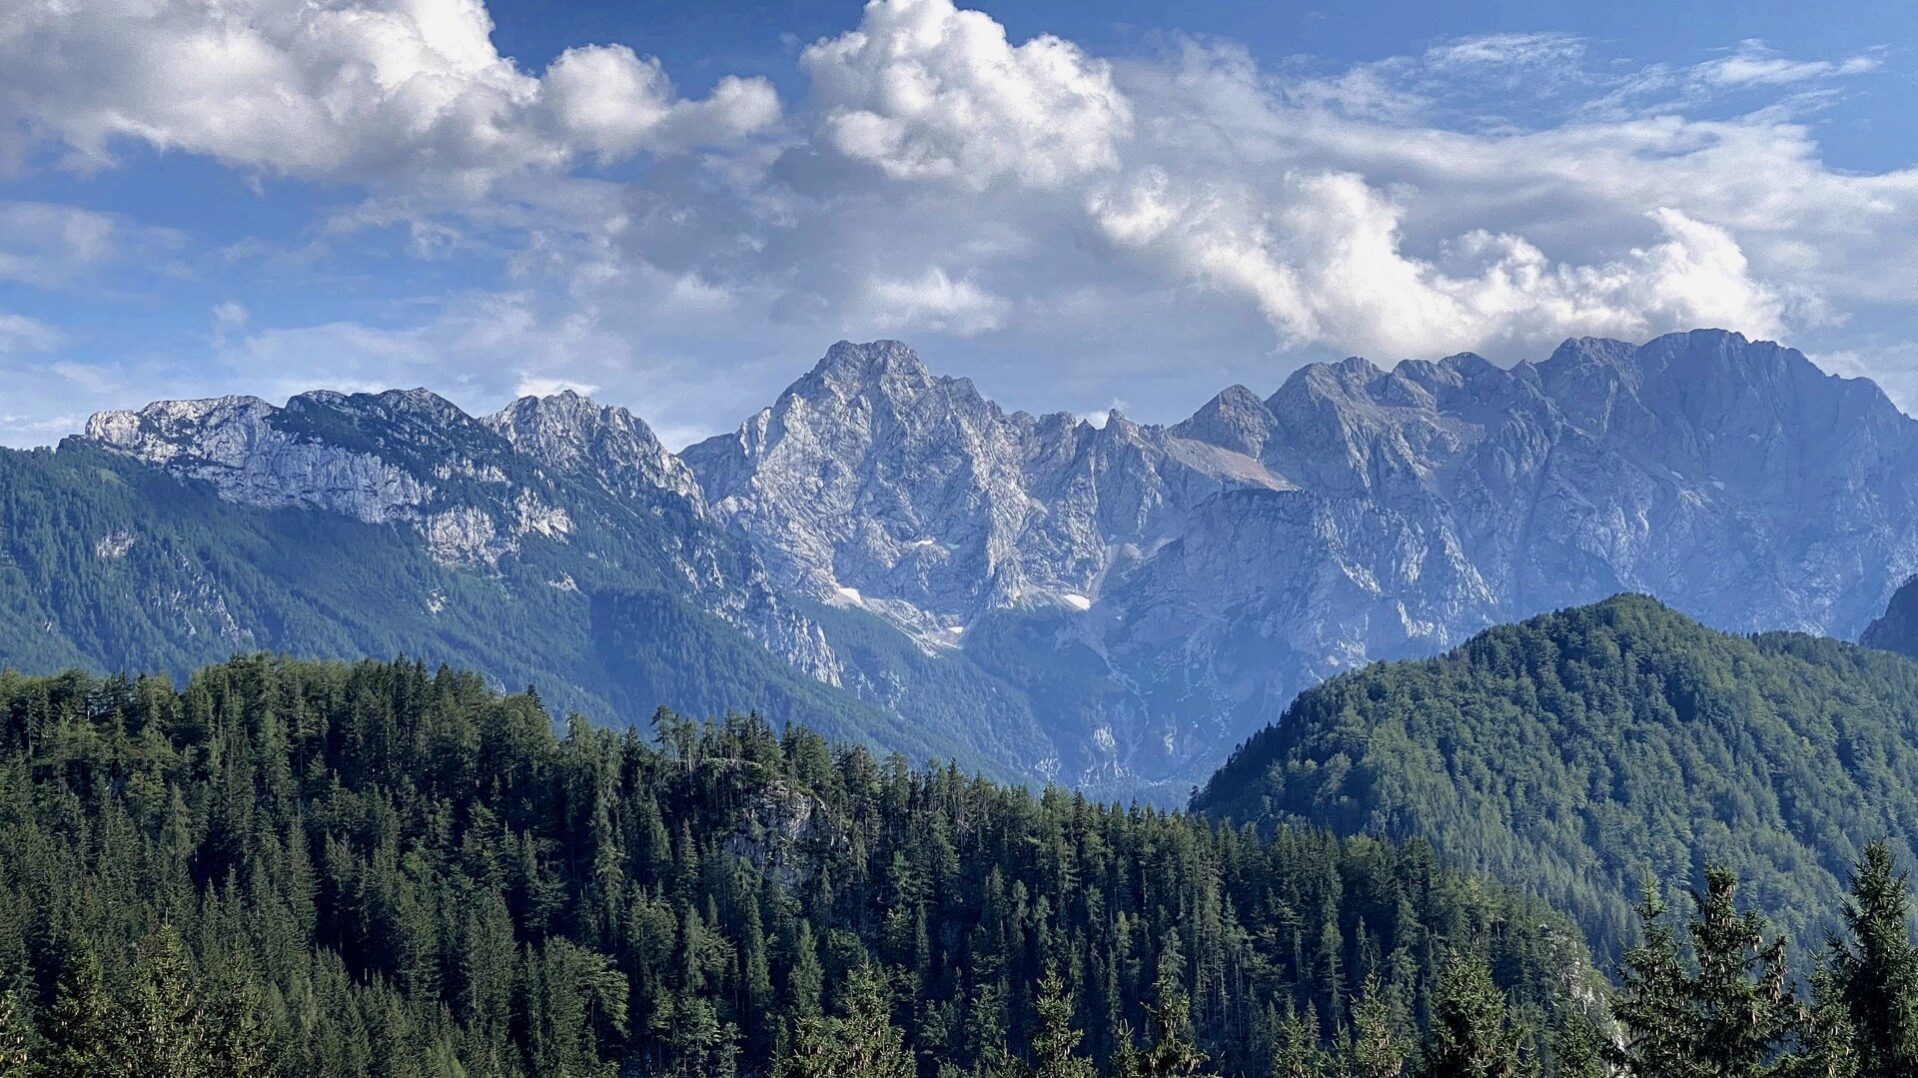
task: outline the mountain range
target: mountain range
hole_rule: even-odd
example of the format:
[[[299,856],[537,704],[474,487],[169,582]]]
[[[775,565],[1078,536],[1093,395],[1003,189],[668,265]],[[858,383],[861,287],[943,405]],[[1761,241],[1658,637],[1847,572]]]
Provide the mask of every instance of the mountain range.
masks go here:
[[[670,453],[635,415],[564,392],[475,418],[426,391],[172,402],[98,415],[57,449],[0,453],[0,663],[27,670],[161,668],[177,674],[243,649],[338,657],[401,652],[473,666],[506,687],[534,684],[551,706],[632,722],[661,704],[701,713],[742,706],[911,755],[952,757],[998,776],[1174,802],[1305,687],[1372,661],[1437,653],[1492,625],[1626,591],[1646,592],[1715,629],[1857,635],[1918,565],[1918,426],[1869,381],[1828,376],[1796,350],[1704,329],[1642,344],[1584,338],[1509,369],[1470,354],[1382,369],[1358,358],[1300,368],[1269,396],[1232,386],[1174,426],[1004,411],[965,380],[934,375],[903,343],[841,344],[738,430]]]

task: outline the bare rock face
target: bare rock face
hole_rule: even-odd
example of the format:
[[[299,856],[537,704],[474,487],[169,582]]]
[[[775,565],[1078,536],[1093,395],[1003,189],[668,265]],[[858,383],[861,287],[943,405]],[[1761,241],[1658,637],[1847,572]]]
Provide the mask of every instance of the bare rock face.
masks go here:
[[[1230,488],[1282,485],[1254,459],[1225,447],[1196,444],[1113,415],[1102,429],[1060,413],[1042,418],[1002,411],[964,379],[934,377],[905,344],[836,344],[813,370],[733,434],[707,440],[684,452],[715,511],[751,538],[781,582],[820,598],[873,611],[933,643],[949,643],[986,610],[1046,606],[1083,610],[1098,596],[1114,563],[1180,532],[1180,505]]]
[[[1099,657],[1118,693],[1084,729],[1055,729],[1068,780],[1191,781],[1310,682],[1372,660],[1439,651],[1492,624],[1625,591],[1646,591],[1716,627],[1856,634],[1918,563],[1918,427],[1869,382],[1825,376],[1799,352],[1715,330],[1650,341],[1570,340],[1545,361],[1502,369],[1473,354],[1382,369],[1360,358],[1299,369],[1268,399],[1234,386],[1173,428],[1004,413],[964,380],[935,377],[900,343],[837,344],[813,370],[737,431],[686,451],[713,508],[758,546],[781,585],[873,612],[930,642],[965,643],[967,630],[1003,612],[1059,612],[1058,641]]]
[[[495,415],[476,418],[425,390],[349,395],[320,391],[294,396],[283,409],[251,397],[159,402],[135,412],[104,412],[90,419],[85,438],[183,478],[207,481],[227,500],[264,507],[320,510],[409,528],[439,563],[489,572],[533,543],[576,544],[621,587],[666,582],[809,676],[837,684],[841,668],[821,632],[778,595],[750,551],[733,551],[723,533],[708,523],[702,494],[686,465],[662,446],[646,425],[622,408],[604,408],[574,393],[522,398]],[[648,540],[635,541],[635,514],[647,521]],[[572,574],[563,574],[574,594],[582,590]]]
[[[259,506],[327,509],[370,523],[415,518],[434,493],[430,481],[407,472],[372,453],[355,451],[301,436],[277,421],[285,412],[256,397],[225,397],[211,400],[157,402],[137,411],[110,411],[93,415],[86,426],[86,438],[176,474],[210,482],[229,500]]]
[[[936,376],[900,342],[843,343],[738,430],[672,455],[633,414],[570,394],[524,399],[479,419],[426,392],[301,395],[280,409],[253,398],[164,403],[93,417],[88,439],[249,504],[326,511],[409,529],[440,562],[490,573],[564,549],[572,558],[538,565],[538,592],[586,601],[612,583],[675,591],[807,675],[889,709],[945,695],[960,672],[976,672],[966,714],[1008,701],[998,738],[1032,775],[1122,792],[1183,791],[1312,682],[1373,660],[1439,652],[1489,625],[1629,591],[1647,592],[1714,627],[1742,631],[1783,628],[1853,637],[1918,568],[1918,427],[1869,382],[1826,376],[1798,352],[1716,330],[1649,341],[1569,340],[1547,359],[1503,369],[1471,354],[1382,368],[1359,358],[1301,368],[1267,397],[1233,386],[1173,427],[1003,411],[965,380]],[[864,614],[905,635],[925,663],[897,665],[822,628]],[[101,560],[130,554],[115,540],[90,537]],[[1037,743],[1016,724],[1041,724]]]
[[[479,422],[498,434],[519,453],[556,471],[592,479],[614,494],[643,497],[662,491],[697,504],[703,497],[690,469],[659,442],[648,427],[624,408],[602,406],[569,390],[547,397],[524,397]]]

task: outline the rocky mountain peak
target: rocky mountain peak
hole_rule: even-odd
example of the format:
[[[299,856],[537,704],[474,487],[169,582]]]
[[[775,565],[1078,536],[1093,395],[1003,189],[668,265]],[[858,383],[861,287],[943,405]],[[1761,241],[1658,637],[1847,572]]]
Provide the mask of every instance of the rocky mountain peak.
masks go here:
[[[934,377],[914,350],[898,340],[882,340],[860,343],[841,340],[832,345],[807,376],[794,386],[794,390],[815,386],[824,387],[845,398],[876,392],[892,397],[914,397],[934,385]]]
[[[1221,392],[1200,408],[1194,415],[1170,429],[1175,436],[1213,444],[1255,458],[1260,456],[1276,425],[1277,421],[1262,399],[1244,385],[1234,385]]]
[[[696,481],[685,463],[667,450],[643,421],[621,406],[604,406],[569,389],[545,397],[525,396],[480,422],[502,437],[514,450],[546,466],[565,472],[591,475],[608,488],[628,495],[663,489],[701,506],[703,499]]]

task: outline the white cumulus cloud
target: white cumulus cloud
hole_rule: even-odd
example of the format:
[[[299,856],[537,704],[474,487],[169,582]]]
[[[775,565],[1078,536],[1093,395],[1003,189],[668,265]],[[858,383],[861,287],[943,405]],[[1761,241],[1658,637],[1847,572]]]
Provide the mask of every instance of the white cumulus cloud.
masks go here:
[[[543,78],[521,69],[491,44],[492,19],[480,0],[103,0],[86,4],[25,0],[0,19],[0,100],[34,131],[66,143],[76,164],[96,167],[112,163],[119,139],[212,157],[238,168],[307,178],[376,183],[408,178],[475,192],[515,169],[559,166],[580,153],[619,158],[644,149],[671,150],[759,130],[778,116],[773,90],[762,80],[729,79],[704,101],[679,100],[658,65],[623,48],[580,48],[562,55]]]
[[[954,280],[941,267],[931,267],[915,278],[879,278],[868,282],[854,305],[859,324],[875,332],[923,331],[966,337],[1001,328],[1009,304],[1006,300],[983,289],[969,279]]]
[[[1041,36],[1016,46],[1009,43],[1004,27],[983,12],[959,9],[949,0],[871,0],[857,30],[813,44],[802,54],[801,65],[812,78],[814,103],[822,110],[821,132],[830,145],[847,156],[874,164],[895,178],[945,178],[980,187],[1007,174],[1037,186],[1051,186],[1112,167],[1131,118],[1130,105],[1114,85],[1109,66],[1058,37]]]

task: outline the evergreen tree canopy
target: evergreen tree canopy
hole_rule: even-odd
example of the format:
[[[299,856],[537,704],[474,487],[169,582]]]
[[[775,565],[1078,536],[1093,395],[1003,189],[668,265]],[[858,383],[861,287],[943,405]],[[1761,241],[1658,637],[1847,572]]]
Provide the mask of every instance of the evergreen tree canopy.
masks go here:
[[[1487,882],[1440,868],[1429,848],[1285,829],[1262,837],[1183,816],[995,785],[947,766],[921,769],[743,715],[702,723],[660,712],[653,739],[572,720],[562,736],[533,694],[499,695],[477,676],[405,662],[343,665],[252,656],[201,670],[182,689],[163,679],[0,676],[0,986],[16,985],[37,1074],[768,1074],[776,1061],[790,1074],[1082,1073],[1140,1053],[1162,1072],[1268,1076],[1281,1057],[1280,1014],[1301,1015],[1292,1035],[1317,1051],[1345,1044],[1351,986],[1376,983],[1395,1003],[1372,1033],[1402,1045],[1418,1035],[1448,947],[1486,954],[1508,1007],[1540,1031],[1594,978],[1570,923]]]
[[[1838,928],[1845,873],[1871,838],[1894,835],[1892,853],[1909,858],[1908,836],[1918,835],[1918,661],[1797,633],[1739,637],[1707,629],[1646,597],[1625,596],[1487,631],[1443,658],[1371,666],[1302,693],[1278,723],[1248,741],[1195,798],[1195,807],[1216,818],[1257,823],[1324,826],[1339,834],[1427,839],[1449,863],[1520,887],[1575,917],[1602,959],[1618,956],[1634,934],[1633,899],[1646,876],[1683,889],[1700,885],[1703,865],[1712,860],[1736,872],[1759,909],[1809,954]]]

